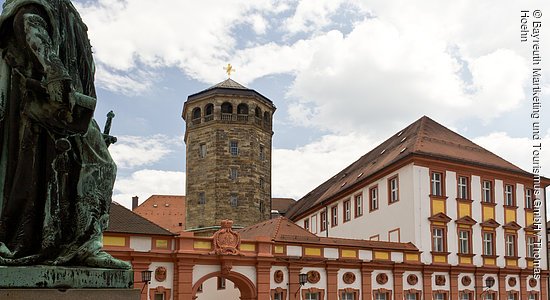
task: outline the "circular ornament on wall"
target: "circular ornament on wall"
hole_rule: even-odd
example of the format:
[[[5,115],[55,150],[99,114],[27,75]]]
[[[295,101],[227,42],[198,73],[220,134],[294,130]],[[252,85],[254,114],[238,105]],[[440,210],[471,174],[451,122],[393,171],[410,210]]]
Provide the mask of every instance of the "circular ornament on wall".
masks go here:
[[[162,267],[157,267],[155,270],[155,280],[158,282],[162,282],[166,280],[166,276],[167,270],[166,268],[161,266]]]
[[[511,287],[515,287],[517,282],[516,278],[514,277],[510,277],[508,280],[508,285]]]
[[[533,288],[537,286],[537,280],[533,278],[530,278],[529,281],[529,286]]]
[[[445,285],[446,281],[446,279],[444,275],[436,275],[435,278],[435,284],[439,286],[441,286]]]
[[[353,284],[355,282],[356,278],[355,274],[351,272],[347,272],[343,274],[343,279],[344,283],[349,284]]]
[[[307,274],[308,282],[314,284],[320,281],[320,273],[316,271],[308,271]]]
[[[418,279],[417,275],[413,274],[411,274],[407,276],[407,283],[410,285],[416,285],[418,283]]]
[[[461,280],[462,284],[465,286],[469,286],[471,284],[472,280],[470,276],[463,276]]]
[[[385,273],[381,273],[376,276],[376,280],[378,284],[384,284],[388,282],[388,277]]]
[[[274,282],[276,283],[280,283],[282,282],[284,278],[284,274],[283,271],[279,270],[278,270],[274,272]]]

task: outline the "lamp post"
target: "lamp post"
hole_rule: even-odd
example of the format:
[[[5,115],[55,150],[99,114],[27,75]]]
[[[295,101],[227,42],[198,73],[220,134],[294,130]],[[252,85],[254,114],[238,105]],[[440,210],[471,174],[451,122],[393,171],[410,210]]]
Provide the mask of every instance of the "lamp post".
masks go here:
[[[300,274],[299,275],[299,282],[300,286],[296,292],[294,296],[296,299],[296,296],[300,290],[303,285],[308,282],[308,278],[307,274],[302,273]]]
[[[141,279],[142,277],[141,283],[145,283],[144,284],[142,287],[140,294],[142,293],[145,286],[149,284],[151,280],[152,272],[153,271],[147,270],[143,271],[141,271]]]

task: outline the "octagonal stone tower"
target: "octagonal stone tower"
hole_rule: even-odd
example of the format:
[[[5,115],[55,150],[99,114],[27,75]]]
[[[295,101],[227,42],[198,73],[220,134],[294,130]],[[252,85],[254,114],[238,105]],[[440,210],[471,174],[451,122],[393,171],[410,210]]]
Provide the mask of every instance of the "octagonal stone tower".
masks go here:
[[[271,206],[271,175],[272,117],[276,108],[270,100],[254,90],[246,88],[230,78],[222,82],[196,94],[190,95],[184,104],[182,116],[186,123],[185,141],[186,145],[186,230],[195,232],[200,235],[207,235],[217,230],[221,221],[225,219],[234,220],[234,228],[245,227],[270,218]]]

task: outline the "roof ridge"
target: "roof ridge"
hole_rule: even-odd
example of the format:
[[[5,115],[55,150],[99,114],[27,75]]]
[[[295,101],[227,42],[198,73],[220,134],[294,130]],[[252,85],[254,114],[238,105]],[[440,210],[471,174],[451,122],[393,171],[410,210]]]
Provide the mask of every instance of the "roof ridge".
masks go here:
[[[274,235],[272,238],[274,239],[278,236],[280,228],[282,221],[285,218],[281,216],[277,217],[278,221],[276,224]]]

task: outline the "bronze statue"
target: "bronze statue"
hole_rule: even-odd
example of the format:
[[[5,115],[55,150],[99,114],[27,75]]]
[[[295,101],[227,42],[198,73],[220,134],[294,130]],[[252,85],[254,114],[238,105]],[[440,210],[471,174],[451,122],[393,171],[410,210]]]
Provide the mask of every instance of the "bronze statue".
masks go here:
[[[110,144],[114,138],[101,133],[99,127],[92,118],[95,107],[94,65],[86,27],[78,13],[69,0],[6,0],[0,18],[0,265],[33,265],[38,264],[129,269],[128,263],[115,259],[101,249],[101,235],[108,223],[108,216],[116,170],[116,166],[107,149],[106,138]]]

